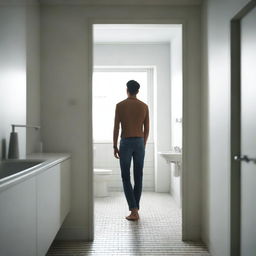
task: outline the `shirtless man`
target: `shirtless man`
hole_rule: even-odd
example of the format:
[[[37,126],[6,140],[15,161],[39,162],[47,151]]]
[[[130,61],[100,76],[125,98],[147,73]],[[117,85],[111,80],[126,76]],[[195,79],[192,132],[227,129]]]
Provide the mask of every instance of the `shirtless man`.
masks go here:
[[[149,132],[149,113],[148,106],[144,103],[136,98],[140,87],[139,83],[133,80],[129,80],[126,85],[128,98],[120,102],[116,105],[114,126],[113,139],[114,156],[120,160],[121,174],[125,196],[130,210],[131,211],[130,215],[125,218],[128,220],[139,220],[139,206],[142,189],[143,167],[144,164],[145,148]],[[130,179],[130,168],[132,159],[133,159],[134,179],[134,188],[132,187]],[[120,147],[117,147],[120,123],[121,123],[121,136]]]

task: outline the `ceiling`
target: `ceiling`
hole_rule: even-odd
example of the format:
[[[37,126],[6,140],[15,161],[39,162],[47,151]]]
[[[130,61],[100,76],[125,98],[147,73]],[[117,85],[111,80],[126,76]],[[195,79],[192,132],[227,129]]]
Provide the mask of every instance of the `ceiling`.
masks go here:
[[[182,30],[182,25],[178,24],[138,24],[140,25],[130,24],[99,24],[93,26],[94,33],[93,35],[95,43],[168,43],[172,40],[178,36],[181,36]]]
[[[39,4],[46,5],[74,5],[97,6],[111,6],[115,5],[122,6],[175,6],[180,6],[199,5],[204,1],[202,0],[0,0],[0,6],[19,5]]]
[[[201,4],[203,0],[40,0],[38,1],[42,4],[59,4],[64,5],[62,4],[75,5],[100,5],[104,6],[109,5],[176,5],[180,6],[185,5],[199,5]]]

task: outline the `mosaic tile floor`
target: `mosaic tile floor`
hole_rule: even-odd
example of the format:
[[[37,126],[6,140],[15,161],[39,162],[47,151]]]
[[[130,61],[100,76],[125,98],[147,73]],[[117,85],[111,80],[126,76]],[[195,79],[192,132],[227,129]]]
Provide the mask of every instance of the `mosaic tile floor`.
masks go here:
[[[124,217],[128,214],[128,210],[125,199],[122,193],[114,193],[109,197],[95,199],[95,238],[94,242],[63,242],[55,241],[52,245],[47,255],[62,256],[88,256],[94,255],[105,256],[116,256],[120,255],[131,256],[143,255],[148,256],[153,255],[188,256],[210,256],[206,248],[202,243],[186,242],[181,241],[181,211],[169,194],[165,193],[143,192],[141,201],[140,220],[136,222],[127,221]]]

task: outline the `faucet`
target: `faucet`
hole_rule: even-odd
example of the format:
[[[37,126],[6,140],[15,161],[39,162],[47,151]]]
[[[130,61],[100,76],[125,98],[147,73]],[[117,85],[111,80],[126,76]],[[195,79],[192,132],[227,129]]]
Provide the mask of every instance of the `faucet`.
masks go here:
[[[180,153],[182,152],[182,148],[178,146],[174,146],[174,151]]]
[[[15,127],[33,128],[36,130],[40,129],[40,126],[24,125],[12,124],[12,131],[10,135],[9,147],[8,156],[9,159],[18,159],[19,157],[18,139],[18,134],[19,133],[15,132]]]
[[[36,130],[40,129],[40,126],[25,125],[12,124],[11,127],[12,125],[12,132],[15,132],[15,127],[21,127],[30,128],[34,128]]]

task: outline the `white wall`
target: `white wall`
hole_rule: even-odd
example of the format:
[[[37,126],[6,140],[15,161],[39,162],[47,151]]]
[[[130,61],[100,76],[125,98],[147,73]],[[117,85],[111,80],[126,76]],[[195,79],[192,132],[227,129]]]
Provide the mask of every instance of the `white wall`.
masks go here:
[[[171,142],[173,147],[176,146],[182,147],[182,123],[177,122],[176,119],[182,118],[182,110],[183,112],[182,105],[183,107],[182,98],[183,87],[182,89],[183,82],[182,59],[182,30],[180,30],[175,37],[171,42],[170,47],[170,54],[171,70],[170,68],[171,78],[171,123],[172,127],[171,134]]]
[[[6,155],[8,152],[9,137],[11,130],[11,124],[15,123],[24,124],[26,121],[26,6],[14,6],[10,7],[7,5],[5,6],[0,6],[0,33],[1,37],[0,44],[0,112],[0,143],[2,144],[2,140],[6,140],[6,148],[3,150],[1,145],[0,150],[6,151]],[[17,129],[19,136],[19,148],[21,157],[25,155],[25,148],[26,134],[24,129]]]
[[[157,126],[156,137],[157,141],[153,141],[156,143],[156,151],[162,151],[169,150],[171,146],[171,110],[170,99],[171,95],[170,90],[170,48],[169,43],[149,44],[123,44],[96,44],[94,48],[94,66],[104,66],[108,65],[119,66],[131,66],[135,65],[140,66],[156,66],[156,89],[151,88],[152,90],[151,95],[153,91],[156,93],[157,101],[156,103],[152,102],[151,107],[149,104],[150,114],[150,132],[153,139],[153,115]],[[169,192],[170,180],[169,166],[166,163],[164,159],[158,155],[157,156],[155,167],[154,166],[154,144],[152,144],[146,150],[146,156],[149,152],[151,160],[148,166],[147,175],[147,181],[152,183],[150,187],[147,186],[147,190],[154,190],[155,186],[156,192]],[[153,104],[156,104],[157,113],[153,113]],[[124,86],[124,92],[126,89],[125,84]],[[97,158],[95,162],[97,165]],[[154,180],[155,180],[155,185],[154,187]]]
[[[204,53],[203,64],[203,84],[202,82],[203,116],[202,120],[203,134],[202,154],[203,164],[202,172],[203,178],[202,203],[203,210],[202,227],[202,238],[208,245],[213,256],[225,256],[230,255],[230,171],[230,21],[235,14],[249,1],[246,0],[207,0],[204,7],[203,32],[203,49]]]
[[[40,8],[36,1],[33,1],[36,3],[27,6],[26,13],[26,24],[27,22],[26,31],[26,67],[27,71],[26,76],[27,88],[26,92],[27,94],[26,123],[30,125],[40,125]],[[31,129],[27,129],[26,134],[26,154],[39,151],[40,134],[40,130]]]
[[[0,146],[0,160],[6,150],[6,157],[8,153],[9,135],[11,131],[11,124],[40,124],[40,112],[39,108],[40,104],[39,85],[39,20],[39,6],[36,0],[31,0],[30,5],[20,2],[13,1],[11,4],[7,3],[0,5],[0,32],[1,36],[0,45],[0,109],[0,144],[6,139],[6,144],[4,148]],[[39,141],[40,131],[26,130],[23,128],[15,128],[18,133],[20,157],[24,157],[26,153],[36,152],[35,151]]]
[[[183,103],[182,101],[183,97],[182,93],[183,89],[182,88],[183,84],[182,57],[182,29],[177,34],[175,38],[171,41],[170,48],[170,58],[171,66],[170,64],[171,90],[171,147],[173,148],[176,146],[182,148],[182,123],[175,120],[177,119],[182,119],[182,115],[183,108],[182,110]],[[182,169],[176,170],[178,172],[175,172],[175,168],[178,168],[178,166],[172,163],[170,167],[171,171],[171,182],[170,191],[175,200],[180,207],[181,205],[181,173]],[[179,175],[175,175],[175,173],[179,173]]]
[[[91,131],[91,101],[89,57],[91,53],[89,24],[94,19],[103,20],[108,19],[110,23],[115,19],[128,19],[128,22],[141,20],[143,22],[152,21],[158,23],[165,22],[170,19],[185,21],[187,25],[186,32],[188,42],[186,46],[187,60],[185,66],[186,72],[185,109],[193,114],[193,118],[188,115],[185,116],[186,124],[184,153],[187,165],[184,169],[190,170],[184,180],[187,198],[187,204],[184,209],[183,222],[187,224],[184,239],[200,239],[200,203],[199,199],[200,185],[200,152],[199,148],[200,142],[200,102],[199,94],[200,84],[200,35],[200,9],[195,6],[186,7],[130,6],[95,7],[79,6],[43,5],[41,13],[41,89],[42,138],[46,151],[67,151],[72,153],[72,210],[62,229],[62,238],[71,239],[92,239],[92,207],[90,203],[92,198],[91,177],[92,164]]]

